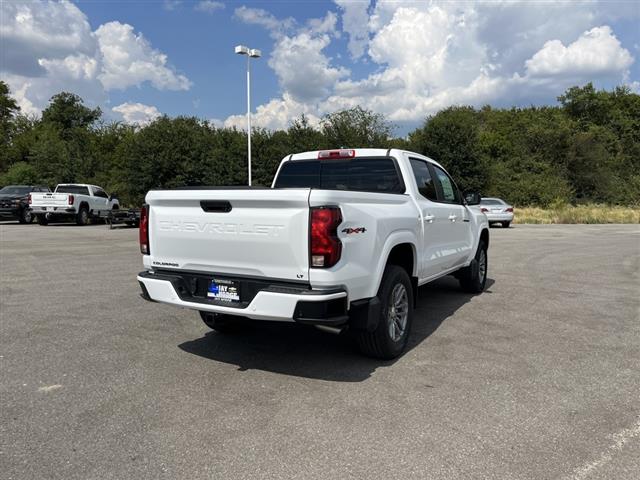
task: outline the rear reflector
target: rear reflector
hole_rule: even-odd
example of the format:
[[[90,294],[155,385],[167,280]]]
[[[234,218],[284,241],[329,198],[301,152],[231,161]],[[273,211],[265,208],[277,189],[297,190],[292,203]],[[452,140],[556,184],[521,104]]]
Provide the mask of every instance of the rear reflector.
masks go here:
[[[337,229],[342,220],[341,210],[337,207],[312,207],[310,212],[311,216],[310,245],[310,266],[318,268],[327,268],[335,265],[340,260],[342,243],[337,236]]]
[[[70,195],[72,194],[68,195],[68,205],[73,205],[75,200],[75,199],[74,195]]]
[[[140,250],[142,254],[148,255],[150,253],[149,242],[149,222],[148,205],[143,205],[140,212],[139,235]]]
[[[351,158],[355,158],[355,150],[351,149],[340,149],[338,150],[327,150],[318,152],[318,159],[334,159]]]

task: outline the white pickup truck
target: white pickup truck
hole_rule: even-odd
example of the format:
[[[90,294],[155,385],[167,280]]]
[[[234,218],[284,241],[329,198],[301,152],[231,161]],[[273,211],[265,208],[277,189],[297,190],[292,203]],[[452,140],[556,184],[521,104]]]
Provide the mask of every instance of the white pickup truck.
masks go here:
[[[415,153],[393,149],[342,149],[293,154],[282,160],[271,188],[197,187],[148,191],[141,217],[140,242],[145,270],[137,276],[144,299],[198,310],[205,324],[221,333],[239,326],[238,318],[291,322],[350,329],[364,354],[380,358],[395,358],[406,348],[419,285],[453,273],[466,291],[478,293],[484,289],[487,273],[488,223],[485,215],[468,207],[481,201],[477,192],[463,197],[453,180],[436,161]]]
[[[79,225],[87,225],[91,218],[104,217],[109,211],[119,208],[119,200],[112,195],[108,195],[101,187],[87,184],[59,184],[53,193],[44,193],[32,192],[29,196],[29,204],[32,214],[36,215],[37,220],[40,225],[47,225],[50,221],[61,220],[74,220]]]

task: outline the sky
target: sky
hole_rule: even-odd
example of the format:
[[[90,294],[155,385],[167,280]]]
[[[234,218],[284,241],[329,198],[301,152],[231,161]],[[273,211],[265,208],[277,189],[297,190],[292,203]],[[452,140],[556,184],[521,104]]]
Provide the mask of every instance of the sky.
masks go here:
[[[262,58],[251,59],[253,125],[272,129],[285,128],[303,113],[315,125],[325,114],[358,105],[388,117],[400,135],[422,123],[427,116],[452,105],[504,107],[555,104],[557,96],[570,86],[593,82],[599,89],[625,85],[640,93],[640,1],[569,0],[419,1],[386,0],[238,1],[206,0],[24,1],[0,0],[0,78],[8,83],[24,114],[39,115],[53,94],[68,90],[81,96],[89,106],[100,106],[106,119],[144,125],[160,115],[200,117],[220,126],[246,127],[246,57],[234,54],[234,46],[241,44],[262,50]]]

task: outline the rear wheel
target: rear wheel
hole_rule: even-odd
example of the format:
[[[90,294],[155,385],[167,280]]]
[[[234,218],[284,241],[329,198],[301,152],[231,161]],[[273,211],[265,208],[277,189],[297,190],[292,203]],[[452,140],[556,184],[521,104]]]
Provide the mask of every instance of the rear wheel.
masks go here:
[[[411,328],[413,313],[413,292],[411,282],[406,270],[396,265],[388,265],[385,270],[381,284],[377,295],[381,302],[380,317],[376,328],[373,332],[363,331],[355,331],[355,339],[360,351],[367,356],[383,359],[392,359],[398,357],[406,348]]]
[[[80,209],[76,215],[76,224],[82,226],[87,225],[89,221],[89,213],[87,208],[83,206]]]
[[[484,241],[480,241],[476,254],[470,265],[460,270],[458,276],[462,289],[471,293],[479,293],[483,291],[485,287],[487,275],[488,265],[487,247]]]
[[[510,221],[503,221],[505,222],[500,222],[502,223],[502,227],[505,228],[509,228],[511,223]]]
[[[24,224],[29,224],[33,222],[33,215],[29,208],[23,208],[20,213],[19,216],[19,223]]]
[[[48,225],[48,220],[46,216],[47,215],[38,215],[36,216],[37,220],[37,223],[40,225],[44,226]]]
[[[211,329],[223,334],[232,333],[239,331],[245,318],[236,316],[220,314],[209,312],[199,311],[202,321]]]

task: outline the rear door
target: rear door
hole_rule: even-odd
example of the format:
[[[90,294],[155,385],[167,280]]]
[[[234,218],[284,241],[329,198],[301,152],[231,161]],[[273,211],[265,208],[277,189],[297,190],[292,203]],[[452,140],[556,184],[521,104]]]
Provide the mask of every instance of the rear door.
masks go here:
[[[152,267],[222,274],[308,282],[308,255],[309,189],[287,189],[281,190],[263,189],[229,189],[211,190],[186,189],[182,190],[150,191],[145,199],[150,207],[150,261]]]
[[[449,175],[441,168],[434,164],[430,164],[438,193],[438,203],[442,206],[439,210],[439,221],[443,226],[442,230],[444,237],[439,256],[443,259],[443,269],[447,270],[463,264],[468,257],[473,243],[469,213],[463,204],[459,189]]]

